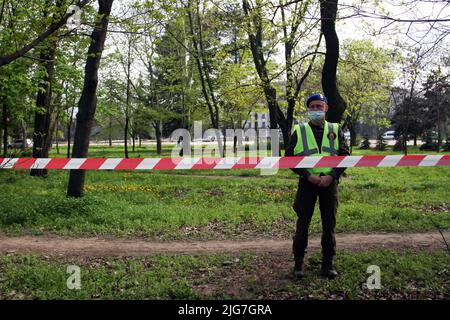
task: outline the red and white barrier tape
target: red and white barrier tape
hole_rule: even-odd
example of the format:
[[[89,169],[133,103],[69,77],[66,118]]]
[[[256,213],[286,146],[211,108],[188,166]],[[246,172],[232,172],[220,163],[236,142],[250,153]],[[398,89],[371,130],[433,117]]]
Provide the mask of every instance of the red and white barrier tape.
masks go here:
[[[274,169],[303,168],[338,167],[397,167],[450,166],[450,155],[390,155],[386,156],[376,155],[369,156],[334,156],[312,157],[254,157],[198,158],[84,158],[0,158],[0,169],[34,169],[67,170],[77,169],[86,170],[185,170],[208,169]]]

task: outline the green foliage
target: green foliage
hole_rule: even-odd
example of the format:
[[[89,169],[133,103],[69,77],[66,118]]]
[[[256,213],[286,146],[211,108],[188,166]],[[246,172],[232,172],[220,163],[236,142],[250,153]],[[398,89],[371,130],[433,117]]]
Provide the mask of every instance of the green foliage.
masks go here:
[[[347,123],[353,126],[360,121],[371,124],[375,124],[379,126],[388,126],[387,117],[390,105],[390,89],[394,79],[394,74],[392,68],[391,52],[388,49],[375,47],[373,43],[369,40],[353,40],[348,41],[343,44],[341,63],[339,65],[339,70],[338,81],[340,90],[344,98],[347,102]]]
[[[18,61],[2,67],[0,74],[0,103],[4,104],[8,107],[9,128],[16,128],[20,127],[22,121],[28,122],[32,121],[30,115],[36,110],[34,98],[33,94],[36,94],[38,89],[36,82],[33,81],[33,74],[32,65],[30,62]]]

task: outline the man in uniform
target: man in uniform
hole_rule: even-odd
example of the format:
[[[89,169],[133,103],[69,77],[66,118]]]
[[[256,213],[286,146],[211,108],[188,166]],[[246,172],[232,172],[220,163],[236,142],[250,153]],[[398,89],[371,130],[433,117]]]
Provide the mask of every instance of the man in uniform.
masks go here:
[[[294,278],[301,279],[304,275],[304,257],[308,243],[308,231],[317,198],[319,198],[322,226],[322,275],[330,279],[335,278],[338,274],[333,266],[333,258],[335,254],[335,228],[338,203],[338,181],[345,168],[297,168],[291,169],[300,176],[295,202],[293,208],[297,214],[298,218],[296,226],[296,231],[293,242],[293,250],[295,262],[294,269]],[[286,149],[285,156],[346,156],[350,154],[342,131],[337,123],[330,123],[325,120],[325,116],[328,109],[327,98],[321,94],[314,94],[307,99],[306,104],[310,122],[294,126],[289,145]]]

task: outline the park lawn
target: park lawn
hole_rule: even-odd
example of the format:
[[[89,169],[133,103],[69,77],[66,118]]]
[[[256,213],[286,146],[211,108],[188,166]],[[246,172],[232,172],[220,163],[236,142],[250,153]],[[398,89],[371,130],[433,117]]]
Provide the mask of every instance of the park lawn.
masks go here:
[[[276,176],[222,177],[173,175],[168,172],[87,172],[86,195],[80,199],[66,198],[68,172],[54,171],[45,179],[30,177],[26,171],[2,171],[0,173],[1,194],[0,231],[10,234],[33,234],[52,233],[66,235],[108,235],[168,240],[192,238],[230,238],[237,239],[257,237],[289,238],[293,231],[296,217],[292,207],[297,185],[296,175],[289,170],[281,170]],[[419,168],[349,168],[340,185],[340,200],[336,231],[423,231],[433,229],[437,226],[446,229],[450,227],[450,167]],[[316,211],[311,226],[311,232],[321,231],[320,216]]]
[[[341,274],[336,280],[329,281],[319,276],[320,254],[315,252],[308,260],[305,280],[295,281],[292,276],[292,258],[285,255],[276,255],[245,253],[237,255],[227,255],[221,254],[192,256],[176,255],[160,255],[148,257],[120,258],[109,258],[56,257],[28,255],[12,255],[0,256],[0,299],[226,299],[231,298],[238,299],[450,299],[449,283],[450,263],[448,253],[441,251],[407,251],[373,250],[364,252],[339,251],[336,257],[336,266]],[[367,268],[373,265],[380,267],[380,289],[367,289],[367,280],[370,275]],[[67,280],[72,273],[67,268],[72,265],[78,266],[80,271],[80,290],[68,289]]]

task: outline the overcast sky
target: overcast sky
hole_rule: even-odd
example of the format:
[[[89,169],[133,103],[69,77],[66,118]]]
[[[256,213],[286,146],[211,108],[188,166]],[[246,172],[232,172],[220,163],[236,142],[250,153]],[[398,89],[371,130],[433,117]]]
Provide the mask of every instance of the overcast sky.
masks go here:
[[[378,6],[373,5],[374,0],[370,1],[364,0],[340,0],[338,10],[339,19],[337,23],[337,32],[341,42],[351,39],[371,39],[376,46],[392,48],[397,43],[424,50],[428,47],[442,34],[443,30],[450,32],[450,21],[434,23],[430,22],[417,22],[426,19],[450,19],[450,1],[430,0],[420,1],[408,0],[404,1],[399,0],[379,1]],[[128,16],[124,11],[124,5],[131,0],[122,0],[114,4],[114,15],[119,17]],[[116,40],[119,35],[111,34],[108,39],[107,53],[116,50]],[[440,61],[434,57],[439,56],[439,51],[434,51],[429,60],[433,61],[434,65],[428,64],[428,68],[435,68]],[[448,39],[444,39],[440,47],[440,52],[450,52]],[[282,45],[275,59],[280,62],[284,61]],[[394,22],[384,17],[402,20],[409,20],[412,22]],[[216,0],[208,0],[207,2],[213,1],[215,6],[222,6],[223,2]],[[135,64],[133,73],[138,74],[141,67]],[[403,1],[409,4],[402,5]],[[359,8],[359,12],[354,9]]]
[[[445,28],[450,32],[450,22],[439,22],[435,23],[431,22],[423,23],[417,22],[421,20],[446,19],[450,20],[450,1],[415,1],[414,5],[404,6],[399,3],[404,1],[381,1],[382,8],[365,5],[362,14],[365,16],[360,18],[355,17],[348,19],[338,21],[337,25],[337,29],[339,36],[342,40],[346,39],[363,38],[370,36],[375,32],[382,30],[382,33],[372,37],[375,43],[380,46],[385,46],[391,44],[396,40],[413,44],[420,40],[423,45],[427,42],[433,40],[439,32]],[[360,2],[353,0],[340,1],[340,16],[345,17],[350,15],[356,11],[348,6]],[[382,15],[395,19],[417,21],[415,22],[393,22],[387,19],[382,19]],[[405,1],[412,4],[412,0]],[[432,31],[428,32],[431,27]]]

